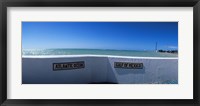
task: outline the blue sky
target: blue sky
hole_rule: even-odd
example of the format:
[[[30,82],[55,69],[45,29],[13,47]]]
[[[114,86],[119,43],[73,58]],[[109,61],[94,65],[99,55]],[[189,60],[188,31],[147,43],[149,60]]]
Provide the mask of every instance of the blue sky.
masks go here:
[[[178,49],[178,22],[22,22],[22,49],[33,49],[56,48],[77,48],[100,49],[118,49],[123,50],[121,49],[130,50],[155,50],[155,45],[157,41],[158,45],[158,49],[171,50]]]

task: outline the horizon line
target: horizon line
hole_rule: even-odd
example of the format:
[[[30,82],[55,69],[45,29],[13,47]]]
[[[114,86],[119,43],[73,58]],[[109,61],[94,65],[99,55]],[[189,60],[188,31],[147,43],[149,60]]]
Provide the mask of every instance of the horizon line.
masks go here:
[[[153,49],[109,49],[95,48],[22,48],[22,50],[31,49],[86,49],[99,50],[132,50],[145,51],[156,51]],[[156,49],[159,50],[179,50],[177,49]]]

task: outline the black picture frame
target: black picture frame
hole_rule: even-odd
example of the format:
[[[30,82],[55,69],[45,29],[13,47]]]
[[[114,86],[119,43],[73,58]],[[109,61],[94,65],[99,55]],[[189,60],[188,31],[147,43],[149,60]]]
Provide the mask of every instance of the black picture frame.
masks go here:
[[[200,92],[199,93],[200,79],[200,75],[199,71],[200,67],[199,62],[200,58],[199,54],[200,40],[200,0],[33,0],[1,0],[0,3],[0,34],[0,54],[1,58],[0,63],[0,104],[3,106],[14,106],[41,105],[56,106],[71,105],[75,106],[80,105],[85,105],[89,106],[96,105],[121,105],[145,106],[147,105],[152,106],[169,106],[173,105],[180,106],[200,106],[199,100]],[[44,100],[34,99],[35,100],[27,99],[23,99],[25,100],[19,99],[7,99],[7,7],[193,7],[193,36],[194,40],[193,47],[193,62],[194,60],[193,68],[194,66],[193,75],[193,91],[194,99],[177,99],[173,100],[169,99],[128,99],[124,100],[118,99],[103,99],[99,100],[95,99],[74,99],[62,100],[54,99],[50,100],[48,99]]]

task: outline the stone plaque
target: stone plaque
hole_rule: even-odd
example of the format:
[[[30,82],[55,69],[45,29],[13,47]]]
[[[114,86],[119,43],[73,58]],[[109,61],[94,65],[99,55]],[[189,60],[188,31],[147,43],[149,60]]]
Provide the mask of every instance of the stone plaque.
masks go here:
[[[67,70],[78,69],[86,67],[85,66],[85,65],[84,61],[79,61],[77,62],[72,62],[58,63],[53,63],[53,69],[54,71],[63,70]]]
[[[120,68],[133,69],[143,69],[143,63],[136,63],[122,62],[114,62],[114,68]]]

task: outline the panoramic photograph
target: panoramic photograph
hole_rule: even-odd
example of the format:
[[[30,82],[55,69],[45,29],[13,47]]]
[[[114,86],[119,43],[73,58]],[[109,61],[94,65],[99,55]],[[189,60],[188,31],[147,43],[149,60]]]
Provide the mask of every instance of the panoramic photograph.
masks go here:
[[[22,22],[22,84],[178,84],[178,22]]]

